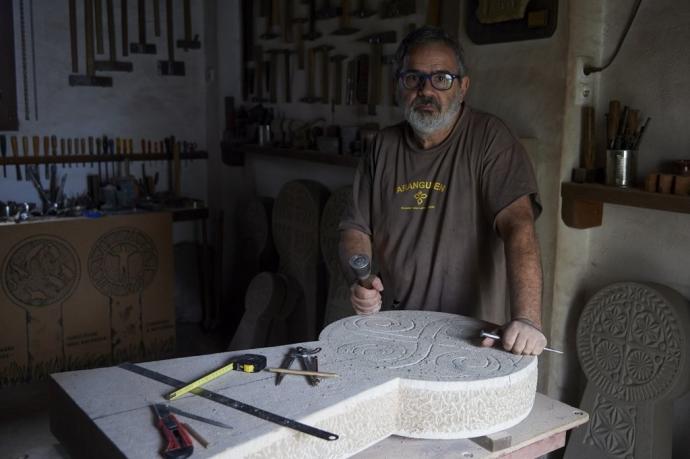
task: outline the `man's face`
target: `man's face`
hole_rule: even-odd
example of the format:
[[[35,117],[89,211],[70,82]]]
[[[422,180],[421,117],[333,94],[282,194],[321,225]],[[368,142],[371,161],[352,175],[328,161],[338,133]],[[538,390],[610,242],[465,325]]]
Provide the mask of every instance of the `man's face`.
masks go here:
[[[434,88],[428,78],[418,89],[404,89],[398,80],[398,99],[404,110],[405,119],[409,122],[414,130],[428,135],[451,125],[455,120],[459,112],[463,98],[469,84],[469,77],[464,77],[460,79],[455,79],[449,90],[439,90]],[[416,71],[431,74],[435,72],[446,72],[452,74],[458,74],[458,64],[454,52],[446,45],[439,43],[430,43],[412,48],[403,63],[402,71]]]

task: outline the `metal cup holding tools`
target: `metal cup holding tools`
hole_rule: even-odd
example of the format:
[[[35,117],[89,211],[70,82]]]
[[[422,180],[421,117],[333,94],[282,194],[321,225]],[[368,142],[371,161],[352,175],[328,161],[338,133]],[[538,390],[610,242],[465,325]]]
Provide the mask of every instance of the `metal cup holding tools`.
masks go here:
[[[629,149],[615,149],[606,151],[606,184],[623,188],[634,186],[637,170],[637,151]]]

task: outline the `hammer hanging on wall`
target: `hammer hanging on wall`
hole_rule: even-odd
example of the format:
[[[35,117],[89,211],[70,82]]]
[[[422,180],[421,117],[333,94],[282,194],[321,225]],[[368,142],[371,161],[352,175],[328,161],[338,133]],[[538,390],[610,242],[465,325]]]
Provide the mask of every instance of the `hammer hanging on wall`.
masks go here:
[[[156,54],[156,45],[151,43],[147,43],[146,30],[146,9],[145,0],[138,0],[138,31],[139,41],[135,43],[130,43],[130,52],[134,54]]]
[[[397,40],[397,35],[395,31],[388,31],[367,36],[360,40],[369,42],[371,46],[371,67],[369,87],[368,112],[369,115],[376,115],[376,106],[381,102],[381,88],[382,48],[384,43],[395,43]]]
[[[94,0],[95,20],[95,31],[96,53],[99,54],[103,54],[104,52],[103,32],[102,13],[102,0]]]
[[[95,86],[108,87],[112,86],[112,77],[95,76],[94,51],[94,42],[93,23],[94,17],[93,4],[93,0],[84,0],[85,45],[86,74],[82,75],[69,75],[69,84],[72,86]],[[72,50],[76,50],[76,14],[72,22],[72,14],[73,0],[70,0],[70,31],[73,23],[75,28],[74,34],[75,42]],[[76,66],[73,59],[73,71]]]
[[[184,0],[183,5],[184,27],[184,39],[177,41],[177,47],[187,51],[191,49],[198,49],[202,46],[197,35],[193,35],[191,21],[192,23],[191,8],[190,0]]]
[[[168,76],[185,76],[185,63],[180,61],[175,61],[175,56],[174,51],[175,47],[174,38],[174,21],[172,0],[166,0],[166,33],[168,53],[168,60],[164,61],[159,61],[158,65],[160,74]]]
[[[127,56],[129,43],[128,38],[128,4],[127,0],[121,0],[121,30],[122,48],[122,52],[123,56]]]
[[[77,22],[76,13],[76,0],[68,0],[69,17],[70,39],[70,45],[71,63],[72,73],[79,73],[79,67],[78,62],[79,58],[78,53]]]
[[[106,0],[106,9],[108,33],[109,52],[109,56],[108,60],[100,61],[96,61],[94,64],[96,70],[103,71],[118,71],[131,72],[133,67],[131,62],[123,61],[117,61],[115,29],[113,0]]]

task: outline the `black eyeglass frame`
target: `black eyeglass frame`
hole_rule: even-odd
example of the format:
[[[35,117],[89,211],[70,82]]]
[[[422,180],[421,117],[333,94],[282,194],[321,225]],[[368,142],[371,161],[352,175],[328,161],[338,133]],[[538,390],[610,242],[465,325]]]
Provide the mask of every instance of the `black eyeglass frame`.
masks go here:
[[[433,88],[439,91],[446,91],[451,89],[455,79],[463,78],[461,77],[463,76],[444,71],[440,71],[429,73],[412,70],[405,71],[398,71],[397,78],[400,84],[404,89],[411,90],[418,90],[424,86],[426,80],[429,80]],[[435,86],[432,78],[440,74],[446,76],[447,80],[449,76],[451,81],[449,88],[439,88]],[[421,79],[415,87],[408,88],[403,82],[404,77],[411,74],[417,75]]]

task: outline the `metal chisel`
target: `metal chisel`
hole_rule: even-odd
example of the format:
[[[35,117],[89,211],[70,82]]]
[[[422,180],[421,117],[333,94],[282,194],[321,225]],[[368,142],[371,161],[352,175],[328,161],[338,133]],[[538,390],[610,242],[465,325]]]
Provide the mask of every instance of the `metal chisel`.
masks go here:
[[[15,168],[17,181],[21,181],[22,177],[19,156],[17,136],[12,136],[10,140],[11,142],[12,154],[16,161]]]
[[[171,412],[184,417],[202,422],[219,427],[227,429],[233,429],[233,427],[220,421],[219,421],[201,416],[181,410],[172,405],[163,405]]]
[[[28,161],[29,155],[30,155],[29,148],[29,138],[26,136],[22,136],[22,149],[24,158],[26,162],[24,167],[25,171],[25,175],[24,177],[26,181],[31,181],[30,177],[28,172],[31,167],[31,166]]]
[[[501,340],[500,336],[496,334],[486,332],[482,330],[480,333],[480,337],[483,338],[487,337],[496,340]],[[546,347],[543,350],[559,354],[563,354],[563,351],[558,350]]]
[[[50,166],[48,158],[49,158],[50,154],[50,137],[48,136],[44,136],[43,140],[43,144],[44,156],[46,158],[45,167],[45,176],[46,180],[49,180],[50,176]]]
[[[35,135],[32,137],[33,155],[37,164],[32,165],[32,169],[36,172],[35,173],[36,178],[40,180],[40,137]]]

